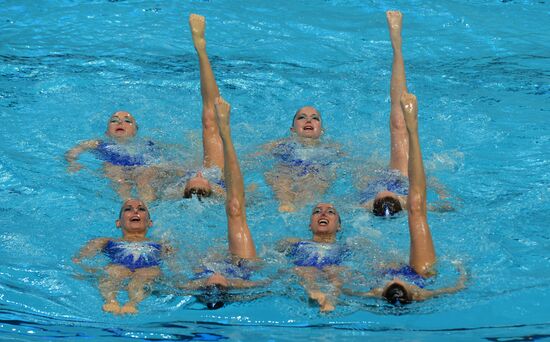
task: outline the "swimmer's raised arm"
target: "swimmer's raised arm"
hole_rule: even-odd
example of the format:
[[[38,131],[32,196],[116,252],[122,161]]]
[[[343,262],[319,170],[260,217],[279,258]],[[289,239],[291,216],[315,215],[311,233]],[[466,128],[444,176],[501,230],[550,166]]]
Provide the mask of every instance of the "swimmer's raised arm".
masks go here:
[[[73,257],[72,261],[77,264],[81,262],[82,259],[86,258],[90,258],[94,256],[100,252],[106,245],[111,239],[107,238],[98,238],[88,242],[79,252],[77,256]]]
[[[230,125],[230,105],[223,98],[217,97],[215,105],[215,111],[218,126],[223,145],[224,159],[224,174],[227,191],[226,200],[226,211],[228,222],[228,231],[229,249],[232,254],[237,257],[247,259],[252,259],[256,257],[256,252],[254,243],[247,223],[246,216],[244,185],[243,179],[231,136]]]
[[[99,146],[100,143],[99,140],[89,140],[81,143],[77,145],[65,153],[65,160],[69,163],[68,172],[75,172],[79,170],[84,166],[76,162],[80,154],[88,150],[95,149]]]

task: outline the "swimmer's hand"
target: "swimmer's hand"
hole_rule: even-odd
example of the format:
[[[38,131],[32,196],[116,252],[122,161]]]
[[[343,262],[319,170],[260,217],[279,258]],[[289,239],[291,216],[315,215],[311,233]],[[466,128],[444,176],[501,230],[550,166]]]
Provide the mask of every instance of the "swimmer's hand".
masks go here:
[[[73,263],[79,266],[85,273],[92,274],[96,274],[102,271],[100,268],[94,267],[90,267],[83,264],[82,263],[82,258],[78,257],[73,257],[72,259]],[[86,278],[86,276],[81,274],[75,274],[73,277],[81,280]]]
[[[82,169],[84,166],[82,164],[75,162],[71,162],[68,167],[67,170],[69,173],[75,173]]]

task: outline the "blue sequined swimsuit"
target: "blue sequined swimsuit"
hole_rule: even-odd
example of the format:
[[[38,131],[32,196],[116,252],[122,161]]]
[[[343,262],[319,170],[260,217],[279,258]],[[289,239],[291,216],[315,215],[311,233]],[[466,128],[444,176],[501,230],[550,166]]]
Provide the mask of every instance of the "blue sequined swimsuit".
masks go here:
[[[318,174],[323,171],[332,164],[337,152],[332,148],[320,146],[311,146],[313,147],[304,146],[298,142],[294,141],[284,141],[275,146],[272,153],[278,160],[281,165],[286,166],[295,170],[297,175],[301,177],[310,174]]]
[[[246,259],[242,259],[235,263],[228,259],[224,260],[209,262],[205,262],[200,270],[194,274],[193,279],[201,279],[209,277],[215,273],[219,273],[228,278],[236,278],[245,280],[249,280],[253,273],[252,269],[247,265],[248,263]]]
[[[426,279],[417,273],[413,268],[407,265],[397,269],[392,268],[383,270],[382,274],[387,276],[394,277],[402,278],[408,282],[413,284],[423,289],[426,285]]]
[[[302,241],[292,244],[287,254],[287,256],[291,258],[294,265],[305,267],[314,267],[321,269],[327,266],[335,266],[340,265],[349,254],[349,250],[347,247],[334,243],[319,243],[311,241]]]
[[[369,182],[367,186],[360,194],[360,203],[364,203],[374,199],[379,192],[384,191],[390,191],[399,195],[408,195],[409,183],[407,178],[401,175],[400,171],[394,170],[377,170],[374,177]]]
[[[162,247],[160,244],[148,241],[137,242],[119,241],[115,241],[109,240],[103,249],[103,251],[111,261],[111,263],[124,266],[128,268],[132,271],[135,271],[135,269],[159,266],[161,262],[161,255]]]
[[[154,160],[158,159],[158,151],[155,145],[151,140],[141,142],[119,143],[112,141],[100,141],[98,147],[94,150],[94,154],[100,159],[113,165],[127,167],[142,166],[151,164]]]

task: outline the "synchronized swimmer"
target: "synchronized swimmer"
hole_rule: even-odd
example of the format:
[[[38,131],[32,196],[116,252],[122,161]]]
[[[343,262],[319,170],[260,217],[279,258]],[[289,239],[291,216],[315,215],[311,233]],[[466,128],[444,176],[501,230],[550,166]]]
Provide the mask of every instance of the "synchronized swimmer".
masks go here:
[[[391,103],[390,120],[391,153],[389,170],[374,171],[361,195],[363,205],[378,216],[390,216],[402,210],[407,211],[410,239],[410,255],[408,264],[397,267],[382,267],[380,274],[393,279],[377,287],[359,291],[350,279],[351,268],[347,262],[351,254],[350,248],[336,237],[342,226],[342,219],[334,204],[322,202],[315,205],[309,219],[311,239],[291,238],[279,242],[275,249],[284,254],[309,298],[318,305],[321,312],[334,311],[342,295],[381,298],[393,304],[405,304],[459,291],[464,288],[467,277],[462,265],[458,264],[459,278],[454,286],[432,290],[426,288],[426,279],[435,275],[436,253],[427,219],[426,180],[418,133],[418,105],[415,95],[408,93],[401,45],[402,13],[389,10],[386,14],[393,51],[392,72],[390,86]],[[146,235],[153,223],[146,203],[156,199],[161,191],[152,186],[154,180],[162,179],[162,171],[155,164],[156,145],[150,141],[144,141],[135,149],[137,125],[132,115],[126,112],[116,112],[110,118],[107,129],[107,140],[91,140],[81,143],[65,154],[71,172],[83,167],[76,161],[82,152],[92,150],[104,163],[105,175],[112,180],[119,195],[124,199],[116,225],[122,232],[122,238],[97,238],[87,243],[73,259],[76,265],[103,252],[109,260],[99,281],[99,290],[104,301],[103,310],[115,314],[132,314],[138,312],[137,306],[145,299],[163,274],[162,269],[177,252],[169,244],[149,240]],[[245,289],[268,286],[274,279],[256,280],[259,260],[247,219],[244,180],[232,139],[230,124],[231,105],[221,97],[206,50],[205,29],[206,25],[204,16],[190,14],[189,23],[193,42],[199,61],[202,107],[203,166],[197,170],[172,170],[179,178],[180,196],[186,198],[196,196],[200,199],[218,193],[224,195],[227,224],[228,257],[210,258],[208,262],[189,261],[193,274],[189,279],[175,284],[179,291],[189,291],[209,309],[219,309],[229,301],[230,289]],[[274,169],[265,174],[279,202],[279,212],[292,212],[322,196],[336,177],[334,164],[343,154],[338,146],[320,141],[323,130],[321,115],[315,107],[305,106],[296,111],[291,129],[292,137],[269,144],[266,148],[277,161]],[[118,295],[127,280],[128,301],[123,305],[118,302]],[[131,198],[134,183],[140,199]]]
[[[326,192],[330,185],[336,178],[336,166],[343,153],[338,145],[326,142],[321,138],[324,132],[321,113],[314,107],[306,106],[301,108],[294,114],[291,130],[291,137],[276,141],[264,146],[264,151],[270,153],[276,162],[274,169],[265,173],[266,180],[273,190],[280,204],[279,211],[284,212],[293,212],[320,197]]]

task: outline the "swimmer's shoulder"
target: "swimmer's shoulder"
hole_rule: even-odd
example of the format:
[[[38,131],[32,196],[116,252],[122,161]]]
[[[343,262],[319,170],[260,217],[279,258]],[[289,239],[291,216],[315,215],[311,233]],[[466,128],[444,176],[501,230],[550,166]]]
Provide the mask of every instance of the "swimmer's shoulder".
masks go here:
[[[66,157],[69,158],[75,158],[79,154],[87,150],[93,149],[97,149],[99,146],[101,142],[101,140],[95,139],[91,140],[87,140],[80,142],[68,151],[67,150]]]
[[[290,247],[302,241],[302,239],[296,238],[287,238],[282,240],[277,243],[276,248],[277,251],[282,253],[287,252]]]
[[[114,239],[105,237],[100,237],[102,238],[97,238],[93,239],[88,242],[88,246],[92,246],[97,249],[101,249],[105,248],[110,241],[114,241]]]
[[[89,149],[96,149],[102,142],[102,140],[98,139],[94,139],[90,140],[86,140],[79,143],[78,146],[82,148]]]

